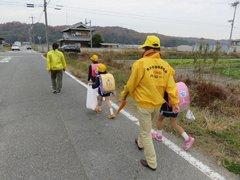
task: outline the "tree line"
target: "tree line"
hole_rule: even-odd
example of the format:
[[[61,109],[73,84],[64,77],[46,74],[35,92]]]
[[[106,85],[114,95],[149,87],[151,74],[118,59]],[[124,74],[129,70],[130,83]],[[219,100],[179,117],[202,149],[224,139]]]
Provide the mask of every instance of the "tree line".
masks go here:
[[[144,40],[148,33],[140,33],[136,31],[130,29],[119,27],[101,27],[97,26],[92,28],[95,28],[94,34],[97,34],[97,37],[93,37],[97,40],[96,46],[101,42],[113,43],[128,44],[141,44]],[[15,41],[20,41],[25,42],[29,41],[29,31],[32,25],[18,22],[10,22],[6,23],[0,24],[0,37],[5,38],[5,42],[12,43]],[[167,47],[175,47],[179,45],[194,45],[200,39],[196,38],[186,38],[167,36],[160,34],[153,34],[161,37],[161,45]],[[35,23],[33,26],[34,37],[33,40],[36,44],[42,43],[46,43],[45,40],[45,28],[44,24],[40,23]],[[56,42],[57,40],[62,38],[62,33],[60,32],[68,26],[49,26],[49,42]]]

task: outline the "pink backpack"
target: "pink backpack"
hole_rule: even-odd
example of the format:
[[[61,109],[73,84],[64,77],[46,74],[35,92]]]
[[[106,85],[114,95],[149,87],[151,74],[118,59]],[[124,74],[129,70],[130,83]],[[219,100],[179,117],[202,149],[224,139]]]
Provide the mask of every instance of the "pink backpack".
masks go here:
[[[180,110],[184,110],[185,109],[189,106],[190,102],[190,96],[188,88],[185,83],[181,82],[177,82],[179,83],[176,83],[178,91],[178,95],[180,103],[179,104]]]
[[[99,64],[93,64],[91,65],[92,73],[91,71],[92,77],[96,77],[97,75],[97,68]]]

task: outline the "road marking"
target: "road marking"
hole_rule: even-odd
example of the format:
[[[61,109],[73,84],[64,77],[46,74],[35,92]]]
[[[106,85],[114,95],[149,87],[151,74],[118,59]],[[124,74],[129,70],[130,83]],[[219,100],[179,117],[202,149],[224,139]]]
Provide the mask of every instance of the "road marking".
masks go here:
[[[203,173],[211,179],[214,180],[225,180],[225,177],[216,172],[208,166],[204,164],[199,160],[195,158],[190,154],[185,151],[173,142],[168,139],[165,137],[162,142],[163,144],[187,161],[192,165]],[[138,119],[126,111],[124,110],[123,110],[120,112],[137,125],[139,125]],[[74,76],[70,73],[69,72],[65,72],[65,74],[66,74],[73,79],[86,88],[87,88],[87,84],[86,84]],[[114,103],[112,103],[113,107],[116,109],[118,109],[118,105]],[[45,59],[46,59],[43,55],[42,57]],[[152,131],[154,131],[153,129]]]
[[[7,57],[1,60],[0,59],[0,63],[8,63],[11,59],[11,57]]]

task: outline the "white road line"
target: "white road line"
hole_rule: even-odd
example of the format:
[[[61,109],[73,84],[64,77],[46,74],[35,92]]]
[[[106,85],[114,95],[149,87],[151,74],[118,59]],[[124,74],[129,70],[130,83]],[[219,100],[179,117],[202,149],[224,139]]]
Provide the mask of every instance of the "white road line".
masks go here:
[[[65,72],[66,74],[75,80],[80,84],[86,88],[87,88],[87,84],[85,84],[85,83],[81,81],[77,78],[68,72]]]
[[[11,57],[7,57],[1,60],[0,59],[0,63],[8,63],[11,59]]]
[[[225,180],[225,177],[216,172],[208,166],[204,164],[199,160],[195,158],[190,154],[185,151],[173,142],[166,138],[164,138],[162,142],[165,145],[170,149],[187,161],[192,165],[203,173],[211,179],[214,180]],[[122,109],[121,113],[136,124],[139,125],[138,119],[126,111]],[[86,88],[87,88],[87,84],[86,84],[68,72],[65,72],[68,76],[75,80],[80,84]],[[114,103],[112,103],[113,107],[116,109],[118,109],[118,105]],[[41,57],[45,58],[44,56]]]

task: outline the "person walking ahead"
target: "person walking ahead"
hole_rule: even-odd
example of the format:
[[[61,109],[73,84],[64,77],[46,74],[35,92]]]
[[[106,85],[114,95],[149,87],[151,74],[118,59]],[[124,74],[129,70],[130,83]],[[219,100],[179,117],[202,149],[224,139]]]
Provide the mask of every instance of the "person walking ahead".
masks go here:
[[[138,111],[139,117],[140,131],[139,135],[135,142],[139,150],[144,150],[146,160],[142,159],[141,158],[140,162],[143,166],[148,168],[152,170],[156,170],[157,166],[156,156],[152,138],[151,133],[152,126],[152,122],[153,118],[157,116],[159,112],[160,108],[165,101],[164,98],[164,92],[166,91],[169,96],[169,102],[173,108],[173,112],[179,112],[179,107],[178,105],[179,101],[177,92],[177,88],[173,77],[174,71],[171,66],[160,58],[160,39],[155,36],[148,36],[144,44],[139,47],[144,49],[143,57],[135,62],[132,67],[132,71],[129,79],[127,83],[124,87],[124,90],[121,92],[120,99],[125,102],[127,96],[129,95],[137,101]]]
[[[65,58],[63,54],[63,53],[58,50],[59,45],[57,43],[53,43],[52,48],[54,50],[49,51],[47,54],[47,69],[51,74],[52,85],[53,93],[58,94],[61,92],[62,85],[62,81],[63,71],[65,71],[66,67],[66,63]]]
[[[91,63],[89,66],[88,79],[89,82],[90,80],[94,83],[96,79],[97,75],[97,68],[99,64],[98,59],[99,61],[99,57],[95,54],[90,57]]]

